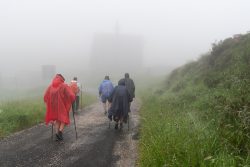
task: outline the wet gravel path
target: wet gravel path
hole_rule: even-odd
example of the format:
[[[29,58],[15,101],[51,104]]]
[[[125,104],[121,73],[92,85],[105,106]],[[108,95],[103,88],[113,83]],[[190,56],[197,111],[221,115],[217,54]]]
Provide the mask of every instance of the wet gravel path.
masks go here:
[[[102,107],[100,103],[94,104],[78,112],[75,116],[77,125],[78,138],[76,141],[73,121],[71,121],[71,125],[65,128],[64,135],[64,142],[56,142],[54,137],[52,141],[51,134],[51,126],[45,126],[44,124],[40,124],[31,128],[14,134],[4,139],[0,140],[0,166],[3,167],[23,166],[24,167],[59,166],[94,167],[110,167],[114,166],[124,167],[136,166],[137,153],[138,131],[139,119],[138,112],[140,104],[137,100],[132,103],[130,116],[129,131],[127,126],[125,123],[123,130],[115,130],[113,121],[109,130],[109,122],[102,110]]]

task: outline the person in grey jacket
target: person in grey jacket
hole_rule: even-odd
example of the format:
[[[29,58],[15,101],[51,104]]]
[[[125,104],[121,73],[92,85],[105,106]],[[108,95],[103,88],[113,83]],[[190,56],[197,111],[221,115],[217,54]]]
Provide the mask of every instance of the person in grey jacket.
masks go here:
[[[135,88],[134,81],[130,78],[128,73],[125,73],[125,79],[124,77],[125,81],[125,86],[127,89],[129,93],[131,98],[132,98],[132,101],[130,102],[129,105],[130,107],[131,103],[133,100],[134,97],[135,99]]]

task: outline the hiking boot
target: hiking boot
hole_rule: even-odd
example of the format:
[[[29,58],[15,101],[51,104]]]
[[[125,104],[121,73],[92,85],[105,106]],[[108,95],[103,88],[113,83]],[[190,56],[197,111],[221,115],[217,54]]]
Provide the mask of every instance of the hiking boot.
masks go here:
[[[56,141],[60,141],[60,138],[58,133],[56,133]]]
[[[59,131],[59,136],[61,140],[63,140],[63,136],[62,131]]]
[[[115,124],[115,129],[118,129],[118,123]]]
[[[61,131],[59,131],[56,135],[56,141],[62,141],[63,140],[63,136]]]

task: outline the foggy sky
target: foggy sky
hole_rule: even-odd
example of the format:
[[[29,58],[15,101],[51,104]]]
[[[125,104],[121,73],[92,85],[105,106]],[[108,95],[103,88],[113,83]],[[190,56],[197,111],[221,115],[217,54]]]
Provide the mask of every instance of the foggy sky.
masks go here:
[[[114,33],[117,21],[119,24],[121,33],[128,34],[142,35],[145,42],[144,53],[145,57],[144,62],[145,66],[178,66],[196,58],[210,49],[213,42],[232,36],[233,34],[244,33],[250,30],[250,24],[249,20],[250,14],[250,1],[244,0],[164,0],[58,0],[0,0],[0,64],[1,76],[7,72],[14,73],[17,71],[40,70],[40,66],[46,64],[55,64],[58,70],[65,69],[79,69],[83,70],[89,67],[91,47],[93,37],[95,33]]]

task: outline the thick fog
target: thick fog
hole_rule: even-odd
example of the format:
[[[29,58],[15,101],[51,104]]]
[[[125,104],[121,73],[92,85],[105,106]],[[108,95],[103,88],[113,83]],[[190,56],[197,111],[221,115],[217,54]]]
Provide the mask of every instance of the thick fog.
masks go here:
[[[114,71],[123,72],[127,71],[133,74],[133,67],[129,68],[121,67],[122,63],[117,61],[124,61],[123,65],[132,62],[131,66],[136,66],[136,63],[147,72],[154,71],[153,69],[168,70],[181,65],[191,60],[195,60],[203,53],[207,52],[211,47],[211,43],[241,33],[243,34],[250,30],[250,24],[249,20],[250,12],[250,2],[245,0],[191,0],[187,1],[183,0],[87,0],[0,0],[0,83],[4,80],[8,80],[12,82],[22,82],[20,78],[31,81],[41,75],[42,65],[54,65],[57,73],[61,73],[71,78],[75,75],[79,75],[80,80],[86,79],[91,70],[96,69],[105,63],[106,70],[100,69],[100,75],[108,74],[111,75]],[[113,56],[105,57],[111,53],[115,55],[119,53],[123,59],[115,59]],[[117,41],[120,41],[120,45],[115,48]],[[103,58],[99,57],[103,52]],[[128,54],[130,58],[125,59]],[[94,74],[99,73],[96,70]]]

